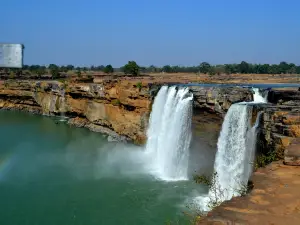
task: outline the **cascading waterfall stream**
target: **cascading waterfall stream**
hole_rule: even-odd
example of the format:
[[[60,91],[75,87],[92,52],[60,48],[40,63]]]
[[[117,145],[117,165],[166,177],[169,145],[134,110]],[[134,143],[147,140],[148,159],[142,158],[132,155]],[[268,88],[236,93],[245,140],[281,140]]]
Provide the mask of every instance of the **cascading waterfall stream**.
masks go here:
[[[65,91],[63,88],[60,92],[61,98],[61,102],[60,117],[61,117],[60,121],[65,121],[66,118],[65,113],[66,109],[65,111]]]
[[[188,170],[189,148],[192,134],[191,131],[192,103],[193,97],[188,88],[176,88],[175,86],[168,88],[167,86],[163,86],[159,91],[154,101],[150,117],[149,128],[147,132],[148,140],[146,146],[146,152],[151,158],[151,169],[160,179],[167,180],[186,180],[188,177]]]
[[[216,175],[212,186],[209,191],[208,196],[198,197],[197,200],[200,204],[200,206],[203,210],[207,211],[211,209],[211,201],[220,203],[226,200],[230,200],[234,196],[239,196],[243,188],[245,188],[252,173],[253,167],[253,162],[255,154],[255,148],[257,132],[257,128],[259,125],[259,120],[261,113],[258,114],[255,125],[251,128],[250,121],[252,114],[252,110],[253,104],[257,104],[266,103],[266,97],[261,96],[258,89],[254,89],[254,101],[249,103],[245,102],[238,103],[231,105],[224,119],[217,145],[218,149],[214,165],[214,171]]]
[[[254,90],[253,98],[253,102],[256,103],[267,103],[267,99],[268,95],[267,94],[264,96],[261,94],[259,88],[252,88],[253,92]]]

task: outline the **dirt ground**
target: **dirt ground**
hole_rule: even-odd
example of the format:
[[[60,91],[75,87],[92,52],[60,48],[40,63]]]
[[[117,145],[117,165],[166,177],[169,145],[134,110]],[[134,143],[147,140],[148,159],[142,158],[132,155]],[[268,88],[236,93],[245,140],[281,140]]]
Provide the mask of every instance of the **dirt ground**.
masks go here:
[[[215,75],[211,76],[207,74],[183,73],[151,73],[151,74],[135,77],[120,75],[117,74],[113,77],[117,78],[132,80],[136,81],[140,81],[143,83],[148,83],[155,82],[162,83],[166,82],[183,83],[227,83],[288,83],[300,83],[300,74],[279,74],[275,75],[269,74],[247,74]],[[96,83],[101,82],[104,77],[109,78],[113,76],[97,74],[94,80]]]
[[[286,166],[281,162],[274,162],[265,168],[261,168],[253,174],[252,180],[254,184],[254,188],[248,196],[244,197],[238,197],[231,200],[214,209],[205,219],[198,223],[198,225],[206,224],[209,225],[262,225],[300,225],[300,166]]]

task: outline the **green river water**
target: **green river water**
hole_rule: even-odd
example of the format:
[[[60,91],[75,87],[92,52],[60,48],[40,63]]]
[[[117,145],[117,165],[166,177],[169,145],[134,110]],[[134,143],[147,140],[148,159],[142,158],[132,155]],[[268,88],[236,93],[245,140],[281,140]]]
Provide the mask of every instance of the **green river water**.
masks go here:
[[[143,148],[129,144],[108,142],[106,137],[101,134],[91,132],[85,129],[70,127],[63,123],[54,123],[58,119],[15,112],[0,111],[0,225],[7,225],[105,225],[166,224],[167,220],[180,221],[179,224],[185,224],[186,218],[181,211],[187,211],[186,205],[196,196],[208,190],[190,181],[165,182],[157,179],[149,173],[146,166],[150,159],[143,158]]]

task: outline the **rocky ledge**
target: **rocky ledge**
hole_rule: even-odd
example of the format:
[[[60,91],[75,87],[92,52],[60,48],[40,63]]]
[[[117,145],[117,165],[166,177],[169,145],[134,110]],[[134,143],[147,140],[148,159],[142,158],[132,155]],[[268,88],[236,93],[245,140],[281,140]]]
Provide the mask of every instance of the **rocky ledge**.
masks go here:
[[[101,132],[108,134],[115,139],[124,140],[132,140],[138,143],[143,143],[146,139],[145,135],[152,99],[148,86],[134,82],[113,80],[114,81],[104,82],[101,84],[83,84],[52,81],[8,81],[0,83],[0,108],[8,110],[18,110],[47,115],[65,115],[72,118],[68,123],[81,127],[86,127],[94,131]]]
[[[19,80],[0,82],[0,109],[26,111],[46,115],[65,115],[71,118],[68,123],[80,127],[85,127],[93,131],[105,133],[117,140],[130,140],[140,144],[145,142],[146,138],[146,131],[152,104],[154,97],[162,83],[155,83],[143,82],[136,80],[115,79],[113,80],[104,80],[100,83],[69,83],[65,81],[25,81]],[[252,93],[250,89],[236,88],[215,88],[192,87],[190,88],[194,95],[194,108],[219,114],[224,115],[232,103],[252,100]]]

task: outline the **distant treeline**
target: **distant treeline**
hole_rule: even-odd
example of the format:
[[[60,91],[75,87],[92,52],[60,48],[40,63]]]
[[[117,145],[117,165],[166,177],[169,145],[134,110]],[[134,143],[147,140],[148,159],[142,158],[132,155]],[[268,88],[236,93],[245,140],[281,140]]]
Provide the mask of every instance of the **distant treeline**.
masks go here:
[[[50,66],[30,65],[24,65],[22,69],[2,69],[2,71],[9,73],[15,73],[16,75],[20,73],[30,75],[30,74],[40,76],[46,74],[50,74],[54,77],[58,77],[61,73],[65,73],[70,71],[74,71],[78,76],[81,76],[82,72],[94,71],[107,73],[108,74],[116,72],[123,72],[126,74],[137,75],[141,73],[158,73],[162,72],[169,73],[201,73],[213,75],[228,74],[234,74],[238,73],[245,74],[300,74],[300,66],[292,63],[282,62],[278,64],[254,64],[248,63],[244,61],[238,64],[232,64],[212,65],[206,62],[202,62],[197,66],[174,66],[166,65],[162,67],[159,67],[152,65],[148,67],[139,66],[135,61],[129,61],[127,64],[120,68],[115,68],[111,65],[105,65],[86,67],[76,67],[72,65],[60,66],[53,64],[48,65]]]

